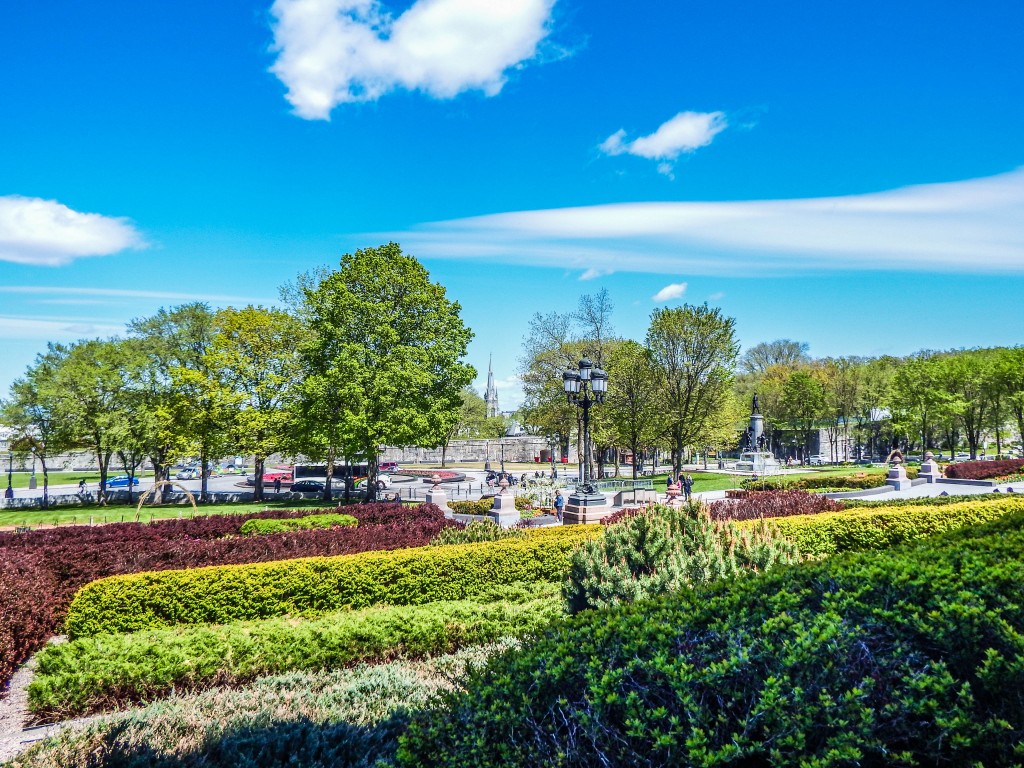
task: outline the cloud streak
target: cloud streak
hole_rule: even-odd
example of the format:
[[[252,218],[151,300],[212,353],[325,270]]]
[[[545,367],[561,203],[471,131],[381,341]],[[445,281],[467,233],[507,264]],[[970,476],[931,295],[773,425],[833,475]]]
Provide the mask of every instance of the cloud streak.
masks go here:
[[[155,291],[149,290],[54,286],[0,286],[0,293],[36,295],[61,296],[69,297],[66,301],[70,303],[80,296],[83,302],[92,303],[91,297],[114,299],[149,299],[190,302],[198,301],[216,303],[251,304],[270,304],[275,303],[273,299],[244,297],[214,294],[197,294],[192,292]]]
[[[680,298],[683,296],[687,288],[687,282],[673,283],[667,285],[661,289],[652,297],[652,301],[661,303]]]
[[[480,259],[573,269],[737,276],[755,276],[866,270],[1024,274],[1024,168],[1000,175],[964,181],[912,186],[883,192],[842,197],[724,202],[666,202],[634,203],[506,213],[428,224],[403,233],[388,233],[419,257]]]
[[[627,154],[658,161],[658,172],[671,177],[674,162],[681,154],[693,152],[712,143],[715,136],[727,127],[726,115],[719,111],[709,113],[681,112],[663,124],[651,134],[639,137],[632,141],[625,141],[626,131],[622,128],[607,138],[598,148],[606,154],[612,156]]]
[[[123,324],[118,325],[107,322],[96,322],[78,319],[42,318],[7,316],[0,316],[0,336],[9,340],[72,341],[85,338],[108,337],[123,333],[126,328]]]
[[[22,264],[41,266],[62,266],[78,258],[109,255],[128,249],[146,247],[143,237],[126,219],[76,211],[56,201],[13,195],[0,197],[0,260]]]
[[[537,57],[539,45],[548,34],[554,0],[418,0],[395,19],[379,0],[276,0],[271,10],[277,60],[270,69],[288,89],[287,98],[297,115],[306,119],[327,119],[338,104],[374,101],[394,89],[417,90],[439,99],[450,99],[465,91],[481,91],[487,96],[497,95],[507,80],[507,71]]]

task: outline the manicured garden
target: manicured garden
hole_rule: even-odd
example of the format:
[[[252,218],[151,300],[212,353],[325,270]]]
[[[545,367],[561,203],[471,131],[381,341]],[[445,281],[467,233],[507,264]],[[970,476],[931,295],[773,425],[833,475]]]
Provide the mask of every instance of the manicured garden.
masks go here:
[[[937,502],[850,504],[787,489],[706,505],[623,511],[602,525],[505,530],[484,522],[461,527],[430,506],[358,505],[331,510],[280,510],[173,521],[0,534],[0,639],[4,680],[29,654],[38,652],[36,673],[27,693],[31,717],[42,724],[95,713],[127,711],[57,735],[16,758],[16,766],[159,766],[820,765],[1012,764],[1024,743],[1021,656],[1024,652],[1024,498],[1002,494]],[[69,640],[43,648],[47,638],[60,632]]]

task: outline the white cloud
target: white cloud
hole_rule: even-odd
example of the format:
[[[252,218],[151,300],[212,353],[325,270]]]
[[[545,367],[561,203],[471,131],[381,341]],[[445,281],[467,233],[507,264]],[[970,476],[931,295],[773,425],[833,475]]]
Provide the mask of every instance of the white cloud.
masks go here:
[[[719,301],[724,298],[726,294],[720,291],[721,292],[716,292],[709,295],[708,298],[709,301]]]
[[[665,286],[652,296],[652,300],[656,302],[665,302],[680,298],[684,295],[687,287],[687,283],[683,282],[681,283],[672,283]]]
[[[0,316],[0,337],[9,340],[71,341],[83,338],[108,337],[124,332],[124,326],[105,322],[97,322],[76,318],[44,318]]]
[[[150,290],[57,286],[0,286],[0,293],[61,296],[72,297],[67,299],[55,299],[45,300],[51,303],[61,302],[66,303],[78,302],[83,303],[93,303],[88,297],[100,297],[108,299],[150,299],[191,302],[198,301],[215,303],[250,304],[260,304],[267,305],[276,303],[274,299],[232,296],[217,294],[198,294],[191,292],[157,291]],[[79,299],[73,297],[84,297]]]
[[[613,274],[613,270],[592,268],[588,268],[580,275],[579,280],[582,281],[588,281]]]
[[[667,274],[757,276],[844,270],[979,272],[1024,274],[1024,168],[1003,174],[974,180],[914,186],[879,193],[827,198],[722,202],[668,202],[630,203],[497,214],[425,225],[405,233],[386,233],[421,258],[476,258],[507,263]]]
[[[126,249],[146,247],[142,236],[126,219],[109,217],[98,214],[77,212],[55,201],[14,195],[0,197],[0,261],[43,266],[60,266],[82,257],[109,255]]]
[[[308,119],[328,119],[333,108],[342,103],[374,101],[394,89],[419,90],[435,98],[450,99],[463,92],[477,90],[490,97],[498,93],[506,81],[508,70],[537,57],[539,45],[549,32],[553,0],[418,0],[395,19],[379,0],[276,0],[271,11],[274,18],[274,49],[279,55],[271,70],[288,88],[287,98],[299,116]]]
[[[626,130],[620,129],[606,139],[598,148],[603,152],[611,156],[627,154],[658,161],[658,172],[673,178],[673,163],[682,153],[691,153],[712,143],[715,136],[728,126],[725,114],[721,112],[701,113],[687,111],[678,114],[664,123],[653,133],[636,139],[630,142],[626,141]]]

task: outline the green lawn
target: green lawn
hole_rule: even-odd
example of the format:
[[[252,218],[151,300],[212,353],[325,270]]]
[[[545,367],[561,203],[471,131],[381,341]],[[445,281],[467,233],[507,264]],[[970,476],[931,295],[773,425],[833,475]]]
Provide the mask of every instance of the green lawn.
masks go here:
[[[46,510],[33,509],[0,511],[0,528],[47,525],[90,524],[90,517],[94,523],[129,522],[136,520],[135,505],[120,504],[103,507],[92,505],[77,507],[63,507]],[[198,515],[242,514],[261,511],[267,509],[325,508],[331,506],[320,500],[305,499],[283,502],[249,502],[200,505]],[[141,522],[150,522],[155,519],[172,519],[180,516],[188,518],[195,516],[190,504],[153,507],[144,507],[137,519]]]
[[[74,485],[84,479],[90,486],[94,487],[98,484],[100,477],[98,472],[59,472],[53,471],[48,474],[48,481],[50,486],[61,485]],[[14,472],[11,477],[13,488],[28,488],[31,472]],[[42,489],[43,481],[43,474],[37,467],[36,478],[38,487]],[[124,474],[122,470],[111,469],[107,475],[112,476]],[[146,477],[152,477],[152,472],[136,474],[141,480]],[[0,476],[4,489],[6,486],[6,476]]]

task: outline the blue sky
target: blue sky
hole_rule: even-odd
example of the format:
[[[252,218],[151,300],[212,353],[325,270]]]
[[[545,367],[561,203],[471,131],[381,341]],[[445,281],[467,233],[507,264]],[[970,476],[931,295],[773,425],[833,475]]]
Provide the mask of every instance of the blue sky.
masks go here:
[[[0,393],[48,341],[117,333],[127,320],[197,297],[217,305],[275,301],[279,284],[356,248],[395,239],[423,262],[461,305],[476,336],[469,351],[483,378],[491,352],[506,408],[518,404],[513,375],[531,313],[572,309],[581,293],[610,290],[618,333],[642,339],[653,307],[707,301],[734,317],[743,346],[782,337],[808,341],[814,355],[908,353],[918,349],[1024,343],[1024,264],[1024,4],[1017,2],[691,3],[554,0],[421,0],[394,4],[363,0],[300,0],[149,3],[56,1],[5,6],[0,86]]]

